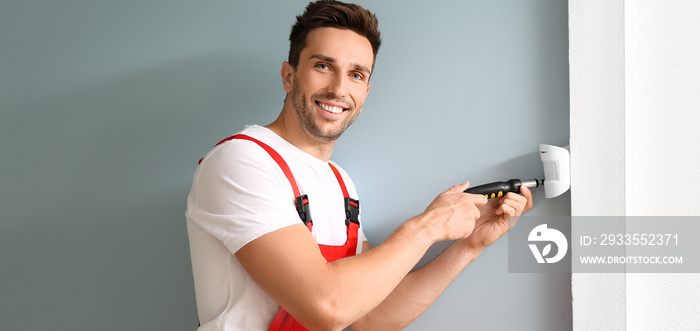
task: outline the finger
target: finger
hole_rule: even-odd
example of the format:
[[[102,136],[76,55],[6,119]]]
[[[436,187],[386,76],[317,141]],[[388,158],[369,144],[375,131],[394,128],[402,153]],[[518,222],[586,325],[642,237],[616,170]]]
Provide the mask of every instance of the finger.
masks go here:
[[[510,215],[513,216],[517,216],[521,214],[523,212],[526,205],[526,201],[523,197],[519,196],[518,195],[519,199],[504,198],[501,202],[501,206],[508,206],[514,210],[514,214]]]
[[[509,199],[514,200],[520,202],[524,205],[527,201],[527,197],[523,196],[525,195],[518,194],[514,192],[509,192],[501,199]],[[520,186],[523,187],[525,186]]]
[[[514,193],[507,193],[502,199],[501,204],[507,204],[513,207],[516,211],[518,215],[524,211],[526,206],[527,206],[528,198],[522,195]]]
[[[477,207],[481,207],[485,205],[489,202],[488,198],[484,195],[480,194],[473,194],[472,196],[473,202]]]
[[[469,188],[470,187],[470,183],[471,182],[467,181],[463,183],[462,184],[453,186],[453,187],[456,191],[457,192],[463,192]]]
[[[517,209],[510,205],[506,204],[502,204],[497,211],[496,215],[502,215],[504,214],[508,216],[517,216]],[[497,212],[500,211],[500,213]]]
[[[523,195],[527,200],[527,201],[523,210],[524,211],[531,209],[533,206],[533,199],[531,190],[527,187],[523,185],[522,187],[521,185],[521,192]]]
[[[444,192],[444,194],[459,193],[465,192],[464,191],[468,188],[470,184],[469,181],[466,181],[465,183],[454,185]]]

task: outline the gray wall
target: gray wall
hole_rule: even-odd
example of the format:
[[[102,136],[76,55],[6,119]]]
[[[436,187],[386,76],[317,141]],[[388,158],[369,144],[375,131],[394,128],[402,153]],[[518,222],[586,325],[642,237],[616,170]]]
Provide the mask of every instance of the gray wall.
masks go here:
[[[0,330],[194,330],[197,321],[184,217],[185,201],[197,161],[213,144],[250,123],[268,124],[278,115],[284,96],[279,76],[280,63],[286,58],[288,29],[307,2],[135,1],[11,1],[0,6]],[[467,179],[476,184],[513,177],[542,177],[536,144],[568,144],[567,4],[565,0],[436,1],[361,1],[378,15],[384,39],[364,112],[340,141],[333,158],[352,174],[363,204],[363,219],[370,242],[376,246],[404,220],[421,212],[436,194]],[[505,239],[484,252],[409,330],[563,330],[571,328],[570,275],[508,274]],[[539,190],[531,215],[569,215],[569,195],[547,201]],[[444,248],[444,244],[432,248],[424,262]]]

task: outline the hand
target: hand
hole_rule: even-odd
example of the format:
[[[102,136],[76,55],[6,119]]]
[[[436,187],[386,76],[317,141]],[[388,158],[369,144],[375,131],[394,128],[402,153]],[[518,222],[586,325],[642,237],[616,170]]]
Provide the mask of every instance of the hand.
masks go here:
[[[456,185],[437,196],[433,202],[428,206],[423,214],[430,224],[426,225],[431,229],[435,229],[436,233],[436,241],[461,239],[469,236],[472,232],[475,225],[475,221],[481,217],[481,213],[479,208],[484,206],[489,201],[484,195],[469,194],[463,192],[470,186],[468,181],[460,185]]]
[[[494,242],[506,233],[515,225],[519,216],[525,211],[531,209],[533,205],[532,193],[525,185],[520,188],[522,195],[510,192],[501,198],[493,199],[479,209],[481,216],[476,222],[475,227],[471,235],[465,239],[465,244],[471,249],[482,250]]]

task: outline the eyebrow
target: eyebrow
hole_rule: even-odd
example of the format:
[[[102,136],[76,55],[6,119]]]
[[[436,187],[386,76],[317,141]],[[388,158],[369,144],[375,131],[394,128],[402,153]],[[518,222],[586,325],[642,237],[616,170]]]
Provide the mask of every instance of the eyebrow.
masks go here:
[[[337,61],[336,59],[331,57],[320,54],[315,54],[310,57],[312,59],[317,59],[330,63],[336,63]],[[363,71],[371,75],[371,70],[365,66],[362,65],[357,63],[351,63],[351,64],[356,70]]]

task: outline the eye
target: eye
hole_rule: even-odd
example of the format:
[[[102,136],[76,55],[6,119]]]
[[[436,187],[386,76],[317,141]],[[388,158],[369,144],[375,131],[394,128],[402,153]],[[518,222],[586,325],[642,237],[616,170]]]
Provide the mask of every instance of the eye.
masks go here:
[[[358,80],[362,80],[364,79],[364,75],[360,73],[354,73],[350,76],[353,78]]]
[[[317,65],[316,63],[316,68],[318,68],[322,70],[325,70],[329,69],[328,65],[324,63],[318,63]]]

